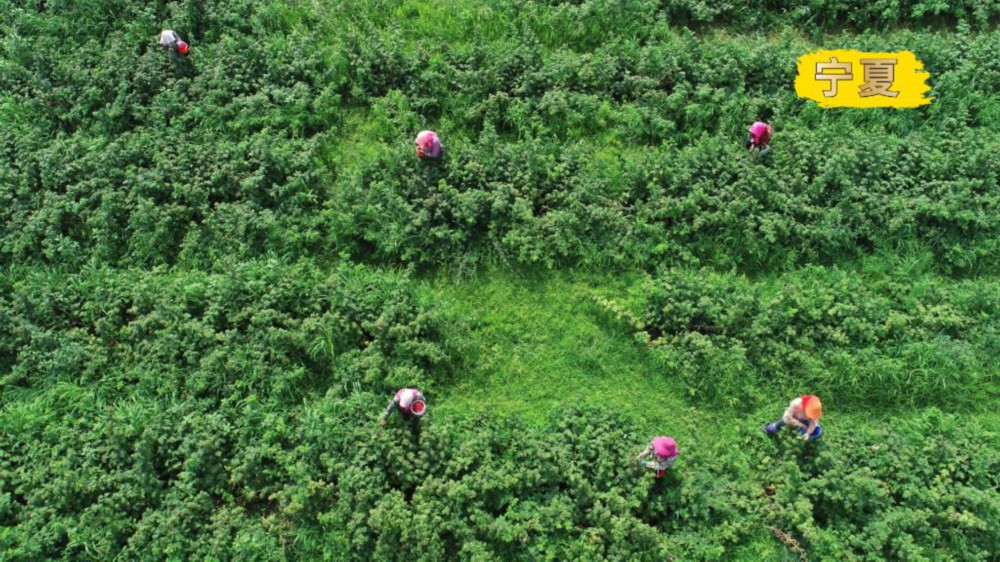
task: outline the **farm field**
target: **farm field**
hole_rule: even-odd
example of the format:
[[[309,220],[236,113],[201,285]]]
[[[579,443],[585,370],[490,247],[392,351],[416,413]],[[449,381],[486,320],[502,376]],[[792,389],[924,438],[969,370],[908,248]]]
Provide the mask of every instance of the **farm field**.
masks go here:
[[[271,1],[0,1],[0,560],[1000,560],[1000,58],[1000,3],[965,0],[706,2],[701,0]],[[817,48],[914,52],[930,74],[932,104],[915,109],[822,109],[794,94],[795,59]],[[761,431],[802,393],[822,396],[824,436],[814,443]],[[635,455],[661,434],[675,437],[681,454],[662,479],[637,466]],[[429,412],[416,424],[395,415],[377,423],[392,396],[405,386],[425,393]],[[756,119],[774,125],[773,151],[757,159],[740,142]],[[445,149],[439,160],[418,160],[413,139],[423,128],[439,132]],[[191,46],[183,57],[156,44],[161,29],[174,28]]]

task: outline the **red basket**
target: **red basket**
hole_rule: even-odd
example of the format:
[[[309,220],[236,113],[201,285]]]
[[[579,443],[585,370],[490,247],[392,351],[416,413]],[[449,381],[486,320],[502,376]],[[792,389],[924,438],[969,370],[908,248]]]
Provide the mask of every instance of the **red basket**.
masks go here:
[[[426,409],[426,403],[422,400],[415,400],[412,404],[410,408],[412,414],[417,416],[421,416],[425,413]]]

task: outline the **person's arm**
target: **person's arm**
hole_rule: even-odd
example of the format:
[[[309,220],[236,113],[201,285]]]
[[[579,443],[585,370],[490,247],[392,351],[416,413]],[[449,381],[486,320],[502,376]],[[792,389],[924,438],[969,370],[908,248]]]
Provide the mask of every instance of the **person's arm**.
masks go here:
[[[388,418],[398,406],[399,404],[397,399],[394,397],[385,411],[380,421],[380,423],[384,424]]]
[[[795,412],[794,407],[789,407],[784,414],[782,418],[786,425],[790,425],[796,428],[804,428],[805,426],[795,417],[794,412]]]
[[[647,448],[640,453],[635,459],[640,460],[646,457],[652,453],[653,449],[653,447],[651,443]]]
[[[752,150],[753,146],[753,141],[752,136],[748,134],[745,138],[743,142],[743,144],[744,148],[748,150]]]
[[[804,440],[808,440],[812,434],[815,430],[817,424],[816,420],[810,420],[806,428],[806,433],[802,437]]]

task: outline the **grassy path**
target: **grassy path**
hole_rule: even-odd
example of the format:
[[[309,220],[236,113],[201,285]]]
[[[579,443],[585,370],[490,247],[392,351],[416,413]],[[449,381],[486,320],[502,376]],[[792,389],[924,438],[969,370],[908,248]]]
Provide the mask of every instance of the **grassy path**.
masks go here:
[[[543,275],[519,275],[491,272],[457,283],[443,276],[420,280],[417,288],[420,299],[463,327],[455,342],[464,362],[454,381],[440,389],[435,401],[436,416],[470,417],[489,411],[517,417],[536,427],[543,425],[553,410],[574,405],[607,407],[635,420],[638,433],[671,434],[690,443],[705,441],[705,445],[718,445],[720,441],[738,441],[759,429],[760,424],[780,414],[787,401],[780,396],[770,408],[733,418],[725,413],[694,407],[686,398],[686,387],[630,337],[625,328],[591,300],[594,295],[618,299],[635,290],[637,276],[603,276],[591,274],[548,273]],[[831,408],[826,421],[831,427],[887,423],[906,412],[885,413],[866,410]],[[995,430],[1000,428],[1000,415],[981,409],[972,415],[978,422]],[[706,433],[705,425],[717,428]],[[718,420],[730,418],[720,426]]]
[[[493,408],[539,426],[553,409],[575,405],[609,407],[667,430],[679,429],[676,412],[691,409],[685,401],[683,383],[673,379],[591,300],[592,294],[618,294],[630,281],[574,277],[557,273],[540,278],[514,278],[504,275],[487,275],[458,285],[442,278],[422,282],[420,288],[421,297],[439,308],[445,315],[465,325],[465,332],[458,343],[467,357],[463,372],[441,398],[438,411],[453,416],[478,413]]]

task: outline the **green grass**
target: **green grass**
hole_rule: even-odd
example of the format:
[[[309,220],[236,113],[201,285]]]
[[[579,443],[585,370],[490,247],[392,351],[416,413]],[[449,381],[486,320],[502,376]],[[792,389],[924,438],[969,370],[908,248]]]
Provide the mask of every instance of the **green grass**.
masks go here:
[[[608,407],[669,430],[680,429],[678,412],[691,410],[685,401],[683,382],[672,379],[626,331],[591,301],[591,294],[611,295],[628,283],[626,279],[613,281],[562,274],[527,278],[491,273],[457,284],[441,278],[422,283],[421,292],[426,301],[439,307],[443,314],[464,324],[464,334],[458,343],[467,358],[453,384],[445,389],[437,404],[443,415],[464,415],[492,411],[519,417],[532,424],[542,424],[553,409],[575,405]]]
[[[418,296],[460,327],[454,343],[462,361],[452,381],[437,388],[437,395],[432,397],[436,417],[465,418],[486,414],[517,417],[537,428],[543,425],[555,409],[574,405],[609,408],[636,421],[636,444],[651,435],[672,435],[689,447],[736,446],[749,436],[758,434],[761,425],[780,416],[790,397],[780,396],[756,411],[738,413],[695,405],[687,399],[685,385],[630,336],[629,329],[591,300],[594,295],[620,300],[633,298],[640,287],[638,274],[620,275],[554,272],[540,275],[489,271],[459,282],[443,276],[421,280]],[[858,425],[891,425],[892,421],[916,411],[904,410],[871,411],[830,403],[824,420],[829,432]],[[970,414],[983,426],[995,430],[1000,426],[1000,418],[982,409]]]

